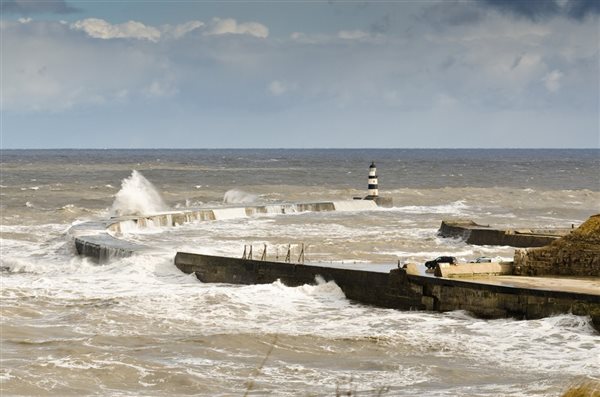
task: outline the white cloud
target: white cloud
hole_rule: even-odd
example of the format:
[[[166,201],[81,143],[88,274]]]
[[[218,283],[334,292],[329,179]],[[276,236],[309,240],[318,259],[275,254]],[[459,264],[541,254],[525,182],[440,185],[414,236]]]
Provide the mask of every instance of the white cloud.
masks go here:
[[[167,97],[177,94],[177,89],[168,81],[164,81],[154,80],[150,85],[146,87],[145,92],[147,96],[151,98]]]
[[[268,84],[267,89],[268,93],[274,96],[279,96],[298,90],[298,84],[294,82],[286,82],[278,80],[273,80]]]
[[[365,39],[370,37],[370,34],[366,32],[359,30],[354,30],[350,31],[346,30],[341,30],[343,31],[339,31],[337,36],[342,39],[349,40],[358,40]]]
[[[177,79],[167,55],[155,50],[156,47],[141,46],[117,40],[101,46],[97,41],[81,35],[59,22],[39,22],[35,21],[27,24],[15,23],[7,25],[2,33],[7,36],[3,46],[3,71],[5,78],[2,88],[4,108],[9,111],[57,112],[83,106],[108,106],[115,101],[123,102],[169,95],[176,92]]]
[[[434,96],[434,104],[439,108],[443,108],[447,109],[452,108],[458,105],[460,103],[459,102],[456,98],[445,93],[438,93],[438,94]]]
[[[235,19],[231,18],[222,19],[220,18],[213,18],[210,28],[206,33],[208,35],[237,34],[243,34],[265,39],[269,34],[269,30],[266,26],[256,22],[252,22],[238,23]]]
[[[197,20],[193,20],[177,25],[162,25],[159,28],[134,21],[130,21],[120,24],[112,24],[104,20],[95,18],[90,18],[77,21],[70,25],[72,29],[84,31],[91,37],[105,39],[125,38],[147,40],[154,42],[167,38],[175,39],[179,39],[191,32],[198,29],[203,29],[205,36],[231,34],[247,35],[260,38],[267,38],[270,32],[266,26],[256,22],[250,22],[238,23],[235,19],[229,18],[213,18],[208,25],[201,21]]]
[[[290,35],[290,39],[297,42],[305,44],[315,44],[320,45],[324,44],[339,43],[340,41],[349,42],[379,42],[386,36],[382,34],[374,34],[360,30],[342,30],[334,34],[308,34],[301,32],[294,32]]]
[[[95,18],[89,18],[77,21],[70,25],[72,29],[84,31],[90,36],[96,38],[105,39],[122,38],[143,39],[156,42],[160,39],[161,33],[157,28],[145,25],[139,22],[133,21],[129,21],[125,23],[113,25],[104,20]]]
[[[295,32],[287,39],[272,39],[263,25],[251,22],[241,23],[232,18],[203,21],[194,20],[176,25],[149,26],[124,24],[113,25],[105,21],[89,19],[65,26],[57,22],[34,21],[25,24],[14,21],[0,21],[6,40],[4,93],[5,105],[12,109],[58,110],[103,103],[110,107],[117,99],[125,103],[171,98],[175,101],[203,100],[203,106],[246,107],[250,103],[260,109],[270,109],[275,98],[286,98],[278,106],[300,107],[312,104],[360,109],[396,108],[407,111],[462,106],[478,109],[520,109],[560,107],[570,98],[569,104],[591,104],[597,93],[590,81],[597,82],[597,53],[589,54],[597,27],[593,20],[580,24],[570,20],[542,22],[531,25],[536,34],[511,34],[504,16],[493,14],[489,26],[452,27],[440,32],[418,25],[410,37],[387,30],[385,36],[360,30],[345,30],[327,34]],[[264,40],[223,40],[216,37],[225,33],[268,38]],[[134,37],[142,40],[97,40],[89,37]],[[464,32],[472,35],[473,40],[460,40]],[[147,45],[151,37],[161,45]],[[546,92],[561,92],[560,97]],[[495,30],[503,34],[494,37]],[[522,20],[515,27],[522,27]]]
[[[204,27],[206,25],[202,22],[197,20],[193,20],[177,25],[173,26],[169,25],[162,25],[161,29],[165,35],[178,39],[182,37],[196,29]]]
[[[283,95],[288,89],[285,84],[277,80],[273,80],[268,86],[268,90],[272,95],[277,96]]]
[[[33,19],[29,17],[25,18],[21,17],[22,18],[18,18],[18,21],[23,24],[30,23],[32,20]]]
[[[558,70],[554,70],[546,74],[544,78],[542,79],[547,90],[551,92],[556,92],[560,89],[561,85],[561,78],[563,77],[563,73]]]
[[[329,42],[331,41],[331,38],[328,36],[316,34],[310,35],[305,34],[307,33],[299,32],[294,32],[290,35],[290,39],[297,42],[305,44],[317,44]]]

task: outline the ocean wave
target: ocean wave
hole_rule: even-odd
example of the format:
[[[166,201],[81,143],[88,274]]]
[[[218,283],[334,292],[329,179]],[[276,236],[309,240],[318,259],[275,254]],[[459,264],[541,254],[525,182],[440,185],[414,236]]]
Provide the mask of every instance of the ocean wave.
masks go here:
[[[401,212],[409,214],[436,214],[459,215],[464,215],[470,207],[466,205],[464,200],[459,200],[448,204],[444,204],[427,206],[420,205],[402,206],[397,206],[390,208],[382,208],[379,210],[386,211],[394,211]]]
[[[254,194],[250,193],[237,189],[232,189],[227,191],[224,195],[223,200],[224,203],[229,204],[250,203],[257,202],[258,196]]]
[[[135,170],[133,170],[130,176],[122,180],[122,186],[120,191],[115,195],[115,199],[111,209],[111,213],[116,216],[131,215],[152,214],[164,211],[168,208],[157,190],[142,174]]]

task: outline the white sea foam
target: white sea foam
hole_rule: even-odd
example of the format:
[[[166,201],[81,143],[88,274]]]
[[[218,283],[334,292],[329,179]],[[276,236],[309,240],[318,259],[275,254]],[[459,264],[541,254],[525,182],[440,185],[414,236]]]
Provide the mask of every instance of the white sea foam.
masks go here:
[[[343,201],[334,201],[333,203],[336,211],[359,211],[372,210],[377,208],[376,203],[372,200],[345,200]]]
[[[130,177],[123,179],[121,190],[116,194],[114,202],[110,213],[114,216],[152,214],[167,210],[167,206],[156,189],[142,174],[134,169]]]
[[[213,212],[216,220],[222,220],[242,218],[247,217],[246,212],[244,207],[237,207],[233,208],[224,208],[214,209]]]
[[[452,203],[448,204],[429,206],[408,206],[394,207],[388,210],[398,211],[410,214],[437,214],[460,215],[464,215],[465,211],[468,207],[463,200],[459,200]]]
[[[250,193],[237,189],[232,189],[227,191],[224,195],[223,200],[224,203],[228,204],[245,203],[249,203],[256,202],[258,196],[254,194]]]

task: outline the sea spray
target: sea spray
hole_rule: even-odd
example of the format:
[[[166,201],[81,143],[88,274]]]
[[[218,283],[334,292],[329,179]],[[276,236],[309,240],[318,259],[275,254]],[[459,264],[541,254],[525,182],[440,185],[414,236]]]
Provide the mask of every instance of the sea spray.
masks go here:
[[[231,189],[224,194],[223,202],[227,204],[242,203],[249,203],[257,201],[257,196],[253,194],[249,193],[236,189]]]
[[[154,186],[142,174],[133,169],[131,176],[122,180],[121,190],[116,194],[114,202],[111,209],[111,216],[117,216],[130,215],[151,214],[166,210],[167,206]]]

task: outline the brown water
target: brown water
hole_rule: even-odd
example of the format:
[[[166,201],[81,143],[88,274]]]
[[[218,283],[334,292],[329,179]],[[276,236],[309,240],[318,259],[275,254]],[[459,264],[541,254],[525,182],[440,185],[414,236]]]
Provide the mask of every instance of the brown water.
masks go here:
[[[436,396],[557,395],[572,382],[600,374],[600,338],[586,318],[566,315],[532,321],[475,319],[465,312],[438,313],[408,312],[375,308],[350,302],[333,282],[290,288],[278,283],[254,286],[204,284],[178,271],[171,262],[176,249],[239,256],[245,244],[268,244],[270,253],[305,242],[309,260],[374,262],[421,261],[440,254],[452,254],[466,260],[483,255],[509,259],[514,251],[508,247],[475,247],[435,236],[442,218],[457,217],[508,227],[566,227],[600,211],[599,151],[353,151],[210,151],[2,151],[1,199],[1,355],[0,378],[2,395],[154,395],[330,395],[349,391],[359,395],[431,395]],[[67,231],[73,222],[108,217],[123,180],[136,168],[154,185],[168,208],[221,205],[225,193],[234,202],[258,202],[342,200],[365,194],[367,167],[373,159],[377,162],[381,194],[394,197],[394,209],[261,216],[196,223],[174,228],[131,230],[121,237],[159,248],[160,254],[134,256],[99,266],[76,255]],[[146,192],[136,185],[127,197],[134,203],[152,205]]]

